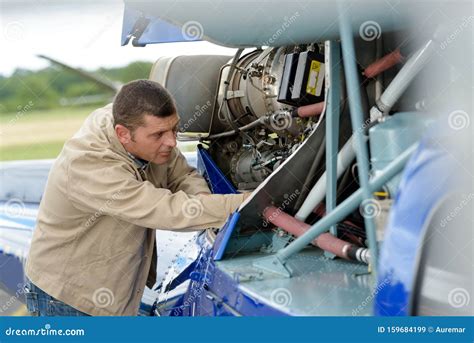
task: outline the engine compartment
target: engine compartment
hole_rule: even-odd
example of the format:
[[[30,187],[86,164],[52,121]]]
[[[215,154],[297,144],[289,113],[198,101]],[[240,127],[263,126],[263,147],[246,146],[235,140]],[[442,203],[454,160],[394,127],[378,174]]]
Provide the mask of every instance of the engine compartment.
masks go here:
[[[428,111],[418,84],[427,82],[414,71],[403,92],[388,109],[380,105],[383,94],[404,67],[404,63],[424,49],[422,42],[403,43],[404,31],[382,33],[380,40],[354,39],[356,59],[360,81],[361,109],[364,115],[362,128],[354,128],[350,116],[348,88],[341,49],[334,50],[334,40],[279,47],[256,47],[252,49],[237,49],[235,56],[179,56],[171,58],[160,58],[156,63],[149,78],[163,84],[174,95],[181,120],[178,140],[199,140],[200,148],[207,152],[219,170],[236,191],[253,191],[253,195],[239,210],[240,216],[227,243],[224,257],[258,252],[275,253],[287,246],[325,216],[335,206],[336,202],[327,210],[326,180],[327,174],[327,139],[337,146],[333,158],[338,158],[334,197],[338,205],[354,194],[360,187],[354,137],[356,131],[361,132],[366,146],[370,151],[370,175],[375,177],[413,143],[417,141],[434,118]],[[367,216],[375,219],[377,240],[380,245],[389,210],[400,179],[395,177],[373,193],[373,201],[352,211],[333,226],[329,242],[321,244],[314,240],[313,245],[339,257],[368,264],[370,257],[365,222]],[[296,219],[288,228],[277,225],[270,214],[264,212],[270,208]],[[333,121],[337,117],[333,128],[336,138],[328,135],[328,121]],[[339,93],[329,101],[329,91],[337,86]],[[421,73],[428,74],[435,63],[430,61]],[[337,103],[337,110],[328,113],[328,106]],[[386,140],[396,143],[387,150]],[[335,250],[327,247],[335,244],[341,248]]]

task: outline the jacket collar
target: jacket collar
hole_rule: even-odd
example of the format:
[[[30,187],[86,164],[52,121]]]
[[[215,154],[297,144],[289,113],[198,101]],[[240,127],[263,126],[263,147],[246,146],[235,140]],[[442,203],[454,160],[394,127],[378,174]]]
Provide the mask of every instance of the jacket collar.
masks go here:
[[[132,154],[128,152],[127,153],[128,155],[132,160],[138,169],[143,171],[144,169],[145,171],[150,163],[150,162],[137,157]]]

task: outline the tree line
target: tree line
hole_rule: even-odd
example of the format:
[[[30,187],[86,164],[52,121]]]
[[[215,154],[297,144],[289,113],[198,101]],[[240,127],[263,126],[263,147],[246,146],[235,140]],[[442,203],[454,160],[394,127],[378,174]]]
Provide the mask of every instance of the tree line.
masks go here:
[[[57,66],[52,66],[36,71],[24,69],[17,69],[11,76],[7,77],[0,75],[0,113],[7,113],[16,112],[29,102],[33,102],[36,110],[57,108],[63,106],[68,106],[90,104],[104,104],[110,101],[114,94],[100,86],[100,85],[77,74]],[[152,63],[139,61],[131,63],[125,67],[113,68],[100,68],[90,73],[100,77],[123,83],[136,79],[148,78]]]

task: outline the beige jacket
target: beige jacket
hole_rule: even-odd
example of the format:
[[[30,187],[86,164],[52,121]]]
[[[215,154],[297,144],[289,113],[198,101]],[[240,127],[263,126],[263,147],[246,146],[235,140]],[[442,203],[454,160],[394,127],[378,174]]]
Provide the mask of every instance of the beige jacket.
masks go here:
[[[155,281],[156,269],[155,229],[188,231],[222,226],[227,218],[243,201],[245,195],[195,195],[202,192],[210,192],[206,182],[186,161],[177,148],[173,153],[170,162],[165,165],[150,164],[145,171],[140,171],[116,137],[112,122],[112,105],[93,111],[81,128],[66,144],[52,167],[40,207],[25,272],[32,282],[52,296],[83,312],[93,315],[136,315],[145,285],[152,286]]]

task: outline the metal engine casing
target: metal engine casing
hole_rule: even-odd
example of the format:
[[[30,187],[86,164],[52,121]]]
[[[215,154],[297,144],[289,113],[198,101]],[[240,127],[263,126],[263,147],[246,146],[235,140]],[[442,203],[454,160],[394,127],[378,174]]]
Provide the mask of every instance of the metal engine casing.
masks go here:
[[[220,122],[212,120],[215,104],[215,96],[217,91],[219,76],[221,69],[226,63],[230,57],[222,55],[197,55],[191,56],[160,57],[154,64],[148,79],[158,82],[168,90],[173,96],[175,100],[178,112],[181,117],[179,138],[183,140],[198,139],[201,137],[205,137],[211,132],[220,132],[225,129]]]
[[[228,106],[222,106],[222,115],[219,117],[220,121],[228,125],[228,129],[233,129],[228,123],[227,118],[231,118],[241,125],[247,124],[257,119],[270,114],[285,111],[291,111],[293,107],[277,101],[278,92],[280,87],[281,76],[283,71],[285,53],[293,47],[286,47],[272,48],[270,47],[264,50],[255,50],[241,57],[238,61],[235,69],[230,79],[227,94],[224,94],[226,86],[224,81],[220,83],[218,94],[218,102],[222,103],[226,97],[228,100]],[[265,126],[270,130],[280,135],[297,135],[303,127],[301,121],[295,120],[269,122]],[[226,80],[229,76],[230,68],[228,67],[223,70],[222,76],[222,80]]]
[[[155,62],[149,78],[158,82],[168,89],[175,99],[178,111],[181,118],[178,140],[192,140],[200,139],[209,140],[209,152],[223,172],[229,177],[238,189],[253,189],[277,168],[280,164],[301,142],[303,132],[311,120],[291,117],[292,106],[277,101],[286,53],[295,50],[293,46],[285,47],[270,47],[264,50],[256,49],[240,56],[232,68],[233,59],[228,56],[193,56],[161,57]],[[235,133],[226,137],[213,138],[214,135],[228,132],[259,120],[258,125],[248,131]]]

